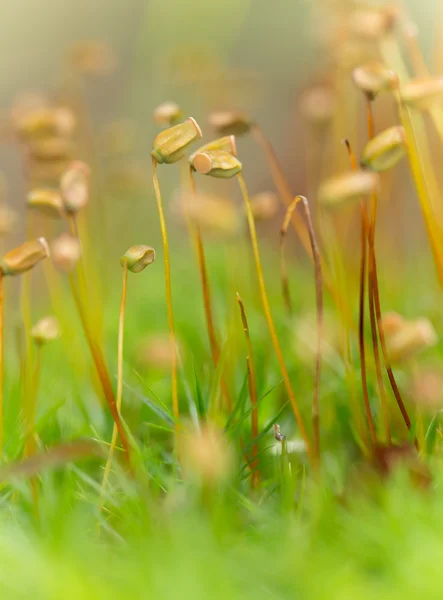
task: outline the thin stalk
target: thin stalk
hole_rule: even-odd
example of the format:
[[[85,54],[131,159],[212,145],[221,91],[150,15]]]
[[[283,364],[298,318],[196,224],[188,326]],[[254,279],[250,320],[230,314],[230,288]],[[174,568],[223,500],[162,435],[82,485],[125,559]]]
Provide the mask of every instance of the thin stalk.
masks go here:
[[[318,466],[320,458],[320,445],[319,396],[321,369],[321,353],[323,330],[323,282],[320,255],[308,203],[306,197],[302,196],[295,196],[287,211],[282,225],[280,238],[283,293],[288,302],[289,309],[292,309],[291,304],[284,257],[283,243],[289,224],[297,205],[301,202],[304,209],[307,227],[309,235],[312,252],[314,259],[317,314],[317,343],[315,367],[315,377],[312,410],[312,418],[313,442],[316,460]]]
[[[380,325],[378,329],[383,356],[387,373],[395,398],[408,430],[411,430],[411,421],[403,401],[391,367],[383,329]],[[376,257],[374,252],[372,252],[370,258],[372,262],[373,277],[374,283],[374,300],[376,317],[379,325],[382,317],[380,301],[378,281]]]
[[[165,218],[157,172],[157,162],[154,157],[152,160],[153,170],[153,183],[159,216],[164,255],[164,264],[167,311],[168,319],[169,335],[172,352],[171,379],[172,389],[172,407],[175,420],[175,426],[177,439],[179,435],[179,407],[178,396],[177,373],[177,354],[172,297],[171,281],[170,258],[168,238]]]
[[[117,428],[127,464],[130,471],[131,469],[130,449],[128,439],[118,411],[112,386],[108,371],[100,348],[97,344],[91,332],[89,325],[75,282],[73,275],[69,273],[69,280],[72,294],[85,336],[103,391],[106,400],[110,411]]]
[[[4,375],[3,352],[3,340],[4,336],[3,329],[4,298],[4,276],[2,270],[0,270],[0,460],[2,456],[3,442],[3,397]]]
[[[254,139],[263,152],[270,169],[275,186],[285,206],[289,207],[293,199],[293,195],[280,163],[278,157],[272,144],[258,124],[254,124],[251,133]],[[350,309],[346,299],[335,285],[329,268],[324,258],[320,254],[320,259],[324,276],[324,282],[331,294],[335,303],[338,307],[342,305],[348,315],[350,313]],[[314,261],[309,236],[298,213],[296,213],[292,223],[298,237],[304,249],[310,258]]]
[[[32,270],[28,270],[21,276],[20,287],[20,313],[24,331],[24,346],[25,350],[24,355],[22,391],[24,396],[22,397],[23,407],[27,405],[29,397],[32,392],[31,369],[33,354],[32,342],[30,333],[32,326],[31,295]],[[27,239],[32,240],[34,232],[34,216],[33,212],[28,211],[26,216],[27,220]]]
[[[196,251],[198,266],[201,282],[205,317],[212,360],[216,368],[220,359],[220,349],[215,330],[210,290],[206,261],[203,242],[200,226],[194,219],[189,222],[189,232],[193,240]],[[220,383],[228,411],[232,412],[232,402],[226,382],[222,377]],[[192,169],[190,166],[189,171],[190,186],[194,202],[196,199],[196,187]]]
[[[368,300],[370,319],[372,344],[377,381],[380,397],[381,410],[382,414],[386,441],[388,445],[391,443],[391,432],[389,418],[389,412],[382,372],[377,334],[378,328],[378,324],[375,313],[374,292],[374,278],[372,256],[375,252],[375,234],[378,200],[378,194],[374,192],[371,199],[371,211],[368,229],[369,260],[368,265]],[[373,100],[370,94],[366,94],[367,118],[367,127],[368,139],[371,140],[374,136]]]
[[[368,93],[366,96],[366,106],[367,120],[367,124],[368,138],[371,139],[374,137],[374,125],[373,106],[373,102],[371,97]]]
[[[365,294],[366,266],[367,260],[366,256],[368,233],[368,221],[366,208],[363,199],[360,204],[361,222],[361,238],[360,273],[359,298],[359,325],[358,329],[359,349],[360,367],[363,397],[366,417],[372,443],[375,447],[377,442],[376,436],[376,432],[370,405],[367,381],[365,341],[364,330]],[[345,144],[347,148],[352,169],[356,170],[358,168],[356,158],[350,145],[349,140],[345,139]]]
[[[317,323],[317,343],[315,367],[315,375],[313,399],[312,410],[312,422],[314,451],[318,467],[320,460],[320,401],[319,396],[321,372],[321,359],[324,315],[323,314],[323,283],[322,268],[320,254],[307,198],[299,195],[304,209],[307,227],[309,234],[312,251],[314,259],[316,299]]]
[[[280,275],[283,299],[288,315],[292,316],[292,303],[290,295],[289,283],[287,271],[284,243],[289,225],[291,223],[291,219],[298,203],[300,201],[300,197],[296,197],[290,204],[286,211],[280,232]]]
[[[247,357],[248,385],[252,410],[251,413],[251,436],[252,440],[257,440],[259,433],[258,406],[258,396],[257,391],[255,366],[253,356],[252,344],[250,336],[248,323],[243,302],[239,294],[237,292],[237,301],[239,306],[243,328],[244,330],[247,349]],[[258,442],[254,441],[251,451],[253,459],[251,463],[251,487],[254,491],[260,484],[260,465],[258,456],[259,452]]]
[[[398,98],[401,119],[405,130],[408,142],[408,153],[410,165],[414,180],[417,193],[421,206],[426,228],[435,262],[437,271],[441,285],[443,286],[443,247],[441,241],[441,234],[439,225],[436,220],[433,208],[433,203],[425,174],[427,167],[424,165],[417,146],[417,143],[408,109],[403,108],[401,99]]]
[[[123,384],[123,357],[124,335],[124,326],[126,302],[127,290],[127,281],[128,269],[127,262],[123,261],[123,268],[122,291],[119,315],[118,338],[117,365],[117,393],[116,404],[117,410],[121,415]],[[112,461],[116,446],[118,437],[118,429],[114,421],[112,436],[107,461],[105,467],[102,483],[100,497],[103,498],[110,472]]]
[[[365,290],[366,268],[366,262],[367,236],[368,232],[366,211],[363,200],[361,203],[361,251],[360,274],[359,309],[359,343],[360,365],[363,397],[367,420],[371,438],[374,447],[377,443],[375,427],[371,411],[367,384],[366,361],[365,350],[364,327]]]
[[[272,144],[265,134],[263,130],[259,125],[255,124],[251,131],[252,136],[257,144],[262,150],[270,169],[273,180],[279,195],[286,206],[288,207],[292,201],[293,197],[289,184],[286,178],[274,148]],[[293,225],[299,239],[308,255],[313,258],[308,236],[300,216],[298,214],[293,221]]]
[[[28,457],[36,453],[35,430],[35,422],[37,406],[38,389],[39,385],[41,364],[41,353],[42,349],[40,343],[36,348],[32,388],[25,411],[25,424],[26,428],[25,439],[25,456]]]
[[[245,206],[250,233],[259,287],[264,312],[272,342],[282,375],[287,393],[302,437],[305,443],[308,456],[312,464],[315,464],[315,459],[311,443],[306,430],[295,394],[290,380],[278,339],[268,299],[260,256],[256,230],[248,193],[245,181],[240,172],[237,176]]]
[[[78,282],[79,280],[81,298],[83,303],[87,302],[86,301],[86,273],[84,263],[84,246],[80,236],[77,217],[75,213],[70,213],[67,218],[68,220],[70,231],[72,236],[76,238],[80,247],[80,257],[77,263],[76,267]]]

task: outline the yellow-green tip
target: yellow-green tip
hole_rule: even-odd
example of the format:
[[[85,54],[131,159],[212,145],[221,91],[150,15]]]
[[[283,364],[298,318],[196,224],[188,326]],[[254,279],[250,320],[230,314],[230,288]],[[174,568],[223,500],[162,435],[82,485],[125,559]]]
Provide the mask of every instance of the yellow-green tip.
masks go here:
[[[170,164],[175,163],[185,156],[186,151],[191,144],[202,137],[202,133],[200,128],[195,119],[189,117],[186,121],[162,131],[155,137],[151,154],[156,161],[161,164],[165,163]]]
[[[129,271],[136,273],[143,271],[146,267],[154,262],[155,258],[155,251],[152,247],[144,245],[134,245],[129,248],[122,257],[120,261],[122,266],[126,265]]]
[[[230,179],[239,173],[242,169],[242,164],[238,159],[228,152],[215,150],[201,153],[196,155],[193,162],[193,167],[198,173],[218,178]]]
[[[361,164],[365,167],[374,171],[380,172],[390,169],[402,159],[407,154],[407,144],[405,132],[403,126],[393,126],[383,131],[368,142],[362,153]]]

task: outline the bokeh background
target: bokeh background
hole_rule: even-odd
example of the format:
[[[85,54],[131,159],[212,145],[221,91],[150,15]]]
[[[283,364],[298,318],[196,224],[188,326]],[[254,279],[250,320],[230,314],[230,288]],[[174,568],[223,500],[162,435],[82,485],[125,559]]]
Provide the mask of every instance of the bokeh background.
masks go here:
[[[306,87],[324,77],[328,59],[321,38],[328,26],[322,19],[321,3],[311,0],[283,0],[273,3],[263,0],[186,1],[124,0],[20,0],[2,5],[0,28],[0,107],[6,121],[17,100],[30,93],[43,93],[62,101],[75,91],[80,98],[94,147],[97,177],[103,179],[102,202],[102,232],[110,240],[118,238],[119,244],[114,247],[116,256],[146,230],[146,224],[155,220],[152,230],[153,242],[159,241],[153,202],[142,200],[152,198],[150,148],[158,128],[152,121],[152,109],[164,100],[175,100],[181,105],[185,114],[194,116],[201,125],[207,140],[212,134],[206,123],[210,110],[234,107],[246,109],[257,119],[274,145],[294,192],[309,194],[306,129],[300,110],[300,95]],[[412,240],[423,238],[422,220],[405,164],[394,175],[399,193],[392,203],[396,212],[387,214],[388,228],[394,219],[397,230],[393,252],[408,252]],[[420,45],[432,69],[442,66],[439,27],[442,11],[441,0],[408,0],[403,4],[418,28]],[[86,77],[80,82],[74,78],[69,64],[73,47],[85,39],[106,42],[115,54],[115,67],[98,77]],[[0,170],[6,174],[8,202],[23,213],[26,190],[21,150],[7,141],[0,145]],[[273,188],[269,170],[259,149],[247,136],[238,142],[251,194]],[[113,127],[122,130],[127,137],[125,175],[135,186],[120,193],[110,212],[106,210],[114,191],[121,183],[120,174],[114,180],[110,174],[106,156]],[[352,109],[342,131],[338,132],[328,148],[329,155],[334,157],[334,168],[345,167],[347,159],[341,143],[349,123],[354,129],[358,113]],[[162,176],[166,203],[171,204],[180,179],[172,170]],[[382,99],[377,105],[379,127],[390,125],[395,114],[392,104],[385,109]],[[358,152],[365,140],[364,124],[361,120],[353,141]],[[350,83],[350,105],[363,109],[363,101]],[[26,235],[24,218],[15,232],[19,240]],[[239,192],[217,182],[217,188],[236,197]],[[212,189],[214,181],[201,181],[201,189]]]

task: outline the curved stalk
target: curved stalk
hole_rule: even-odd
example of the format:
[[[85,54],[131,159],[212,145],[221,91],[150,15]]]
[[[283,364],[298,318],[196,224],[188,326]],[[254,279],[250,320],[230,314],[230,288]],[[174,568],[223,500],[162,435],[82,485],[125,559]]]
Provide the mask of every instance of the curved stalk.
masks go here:
[[[177,353],[174,321],[172,297],[171,281],[170,260],[169,247],[166,224],[157,172],[157,161],[152,157],[153,173],[153,183],[158,211],[160,224],[164,255],[164,264],[167,311],[168,319],[169,335],[172,352],[171,381],[172,387],[172,407],[175,420],[175,426],[177,439],[179,435],[179,408],[178,397],[177,374]]]
[[[123,380],[123,357],[124,335],[124,326],[126,302],[127,290],[127,279],[128,269],[126,260],[123,264],[123,270],[122,291],[119,315],[118,340],[117,363],[117,391],[116,404],[117,410],[121,415],[122,402]],[[118,428],[114,422],[110,447],[102,481],[100,497],[103,498],[109,476],[118,436]]]
[[[278,339],[271,311],[267,294],[261,262],[255,225],[247,188],[243,177],[240,172],[237,176],[245,206],[250,233],[260,293],[265,316],[276,356],[278,361],[288,396],[302,437],[305,443],[308,456],[312,464],[315,464],[315,459],[312,448],[302,417],[300,410],[289,376]]]

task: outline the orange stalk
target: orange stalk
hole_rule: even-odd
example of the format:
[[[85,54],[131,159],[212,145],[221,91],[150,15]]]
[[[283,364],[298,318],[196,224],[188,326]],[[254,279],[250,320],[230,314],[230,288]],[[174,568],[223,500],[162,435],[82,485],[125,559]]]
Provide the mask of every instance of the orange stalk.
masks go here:
[[[117,428],[124,453],[129,468],[131,471],[130,449],[128,439],[117,408],[115,397],[108,371],[100,348],[97,344],[91,332],[79,294],[72,274],[69,274],[69,280],[72,294],[90,352],[101,384],[104,395],[115,424]]]
[[[271,311],[265,284],[258,243],[257,235],[252,210],[250,204],[249,196],[243,176],[239,173],[237,176],[245,206],[250,233],[255,264],[259,287],[260,294],[264,312],[271,338],[274,350],[277,358],[284,383],[301,435],[305,443],[307,452],[312,465],[316,463],[311,443],[306,430],[298,403],[289,376],[278,339]]]

